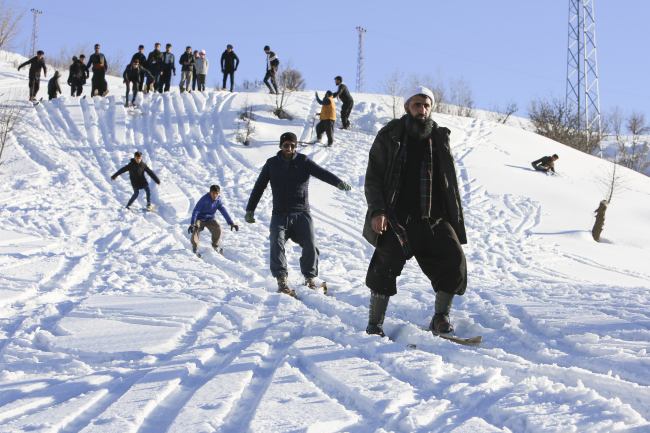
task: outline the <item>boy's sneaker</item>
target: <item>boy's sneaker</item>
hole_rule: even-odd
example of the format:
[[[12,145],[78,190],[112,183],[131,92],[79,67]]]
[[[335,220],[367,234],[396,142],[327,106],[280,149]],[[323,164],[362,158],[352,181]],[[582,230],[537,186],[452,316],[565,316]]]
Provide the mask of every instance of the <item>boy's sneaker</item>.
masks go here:
[[[147,203],[146,208],[146,210],[150,211],[152,208],[151,203]]]
[[[454,331],[454,329],[450,322],[449,316],[441,314],[435,314],[432,319],[429,328],[429,330],[435,333],[441,334],[445,334],[450,333]]]
[[[215,247],[213,247],[214,251],[218,253],[219,254],[223,254],[223,248]]]
[[[281,293],[286,294],[293,297],[297,297],[295,290],[291,290],[288,285],[287,278],[286,276],[281,276],[277,278],[278,288],[278,293]]]
[[[201,254],[198,253],[198,250],[193,250],[193,254],[198,258],[201,258],[202,257]]]
[[[318,286],[316,284],[315,277],[305,277],[305,280],[304,285],[308,287],[310,289],[314,290],[318,289]]]
[[[104,91],[101,96],[104,97],[109,93],[109,90],[108,89]]]

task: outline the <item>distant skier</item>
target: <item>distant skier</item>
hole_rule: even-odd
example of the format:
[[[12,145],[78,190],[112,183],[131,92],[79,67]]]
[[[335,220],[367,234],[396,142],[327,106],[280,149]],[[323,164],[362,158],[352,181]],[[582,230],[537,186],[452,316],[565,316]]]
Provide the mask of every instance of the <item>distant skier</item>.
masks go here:
[[[139,82],[138,86],[138,90],[142,93],[145,80],[144,81],[145,75],[145,66],[148,58],[144,54],[144,49],[145,49],[144,45],[139,45],[138,52],[134,54],[132,58],[131,63],[136,59],[141,67],[141,73]],[[128,100],[128,95],[127,98]]]
[[[209,66],[209,61],[206,56],[205,50],[201,50],[199,58],[195,60],[195,66],[197,75],[198,85],[198,91],[205,91],[206,76],[208,72]]]
[[[82,54],[80,57],[81,58],[73,57],[73,62],[70,66],[69,71],[69,76],[67,82],[71,89],[71,95],[72,97],[81,95],[83,91],[83,86],[85,83],[88,76],[88,71],[84,62],[85,58]]]
[[[47,77],[47,69],[44,58],[43,60],[44,52],[39,50],[36,56],[30,59],[19,66],[18,67],[18,71],[26,65],[30,65],[29,74],[29,100],[33,102],[39,90],[40,86],[40,74],[42,69],[45,77]]]
[[[129,172],[131,184],[134,190],[134,192],[125,209],[130,209],[130,207],[139,195],[139,190],[144,189],[146,193],[147,207],[146,205],[147,210],[151,210],[151,194],[149,186],[145,176],[146,172],[159,186],[161,182],[155,174],[142,160],[142,153],[137,150],[134,155],[129,164],[128,164],[119,170],[111,177],[111,181],[115,181],[117,177],[124,173]]]
[[[546,156],[539,159],[531,163],[531,164],[535,170],[545,172],[551,171],[555,174],[554,165],[554,161],[560,158],[555,154],[551,156]]]
[[[58,70],[56,70],[53,77],[49,80],[48,85],[48,94],[49,100],[51,100],[57,98],[57,93],[60,94],[62,93],[60,85],[60,74]]]
[[[193,67],[192,89],[193,92],[196,89],[197,79],[196,60],[197,61],[199,57],[199,52],[200,51],[196,50],[193,52],[195,63]]]
[[[181,56],[179,62],[182,66],[181,73],[181,77],[179,87],[180,92],[182,93],[186,90],[189,90],[195,65],[195,59],[192,53],[192,50],[190,46],[187,46],[185,52]]]
[[[239,59],[232,49],[233,49],[232,45],[227,45],[227,49],[223,53],[221,57],[221,68],[223,75],[223,85],[221,90],[224,91],[226,90],[226,83],[228,75],[230,75],[230,92],[233,92],[234,80],[234,73],[237,69],[239,64]]]
[[[450,129],[438,126],[430,117],[434,100],[433,92],[423,87],[414,87],[404,94],[406,115],[391,121],[380,130],[370,150],[365,182],[365,194],[368,206],[363,232],[364,238],[376,248],[367,272],[366,285],[371,289],[367,333],[383,336],[383,321],[390,297],[397,293],[397,279],[408,259],[415,257],[422,271],[429,279],[436,294],[435,310],[429,329],[436,333],[449,333],[453,331],[449,316],[455,295],[464,295],[467,284],[466,260],[461,244],[467,243],[464,220],[454,162],[449,143]]]
[[[154,79],[148,79],[146,85],[145,93],[158,91],[162,73],[162,54],[160,50],[161,43],[155,43],[155,49],[149,53],[147,60],[146,67],[154,77]]]
[[[124,82],[126,85],[126,107],[133,106],[135,105],[135,100],[138,92],[141,87],[142,82],[145,75],[149,78],[153,78],[153,75],[142,66],[140,64],[138,58],[134,57],[131,64],[127,66],[123,74]],[[131,82],[133,94],[131,104],[129,104],[129,85]]]
[[[191,222],[188,232],[191,236],[191,242],[194,254],[200,257],[198,253],[199,235],[206,227],[212,236],[212,247],[218,253],[222,235],[222,228],[215,218],[216,211],[219,210],[232,230],[239,231],[239,226],[234,223],[222,202],[220,195],[220,187],[217,185],[212,185],[209,192],[199,199],[192,213]]]
[[[264,50],[266,54],[266,73],[263,81],[267,86],[271,94],[278,94],[278,87],[276,81],[276,74],[278,70],[279,65],[279,61],[276,54],[270,50],[270,46],[265,46]],[[268,81],[270,80],[273,85],[273,89]]]
[[[340,99],[342,103],[341,110],[341,117],[342,127],[341,129],[345,130],[349,130],[350,126],[349,117],[352,109],[354,105],[354,101],[346,85],[344,84],[341,76],[335,77],[335,82],[338,87],[337,91],[333,93],[332,97]]]
[[[280,139],[280,151],[266,161],[254,186],[246,208],[246,223],[255,223],[254,212],[269,182],[271,186],[273,201],[273,208],[270,226],[270,269],[278,284],[278,292],[296,297],[296,291],[290,289],[287,282],[288,272],[285,251],[285,243],[289,238],[302,247],[300,262],[301,271],[305,278],[305,285],[312,289],[317,289],[315,279],[318,275],[318,251],[313,222],[309,211],[308,192],[309,180],[311,176],[345,191],[349,191],[351,187],[335,175],[321,167],[304,155],[296,153],[297,137],[293,132],[283,133]]]
[[[316,91],[316,97],[317,101],[321,106],[320,121],[316,126],[317,139],[320,141],[324,132],[326,133],[328,141],[328,146],[333,146],[334,127],[336,119],[336,115],[335,104],[332,92],[328,90],[323,100],[320,99]]]
[[[168,43],[166,46],[166,51],[162,55],[161,65],[162,75],[159,85],[158,89],[159,93],[168,92],[170,90],[172,71],[174,76],[176,75],[175,58],[171,51],[172,45]]]
[[[90,56],[87,66],[88,70],[92,66],[93,75],[92,80],[92,88],[91,95],[95,96],[99,95],[105,97],[109,92],[107,88],[107,83],[105,77],[108,67],[106,58],[100,51],[100,44],[94,45],[95,53]]]

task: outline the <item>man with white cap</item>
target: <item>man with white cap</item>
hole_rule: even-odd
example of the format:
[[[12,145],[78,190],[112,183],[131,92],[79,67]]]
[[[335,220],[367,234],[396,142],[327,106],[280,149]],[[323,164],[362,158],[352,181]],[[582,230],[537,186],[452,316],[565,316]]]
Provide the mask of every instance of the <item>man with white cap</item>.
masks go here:
[[[383,336],[383,322],[390,297],[397,293],[396,281],[408,259],[415,257],[422,271],[430,280],[436,294],[435,309],[429,328],[433,333],[449,333],[453,331],[449,316],[455,295],[463,295],[467,285],[467,273],[465,256],[461,246],[467,242],[463,214],[453,158],[449,142],[450,129],[438,126],[430,117],[434,99],[432,92],[425,87],[414,87],[404,94],[406,115],[390,122],[380,130],[371,148],[365,180],[365,191],[368,207],[363,233],[364,237],[376,248],[367,272],[366,284],[371,290],[368,327],[366,333]]]
[[[201,50],[199,54],[199,58],[195,59],[195,67],[197,76],[198,86],[198,91],[205,91],[205,84],[209,66],[209,62],[205,54],[205,50]]]

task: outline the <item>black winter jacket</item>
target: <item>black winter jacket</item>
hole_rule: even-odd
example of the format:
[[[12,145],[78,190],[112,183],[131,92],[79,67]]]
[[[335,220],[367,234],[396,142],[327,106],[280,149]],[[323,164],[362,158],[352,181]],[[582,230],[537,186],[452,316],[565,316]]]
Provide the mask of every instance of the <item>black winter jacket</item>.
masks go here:
[[[237,56],[233,51],[229,52],[225,50],[221,57],[221,69],[226,72],[232,72],[236,71],[239,63],[239,60]]]
[[[140,66],[145,67],[147,59],[147,58],[143,53],[137,52],[132,56],[131,63],[133,63],[133,61],[137,59],[139,63]]]
[[[59,71],[55,71],[54,76],[49,80],[48,85],[48,95],[55,95],[58,93],[62,93],[59,80],[61,75],[60,75]]]
[[[128,164],[116,172],[111,178],[114,179],[124,173],[128,171],[130,176],[130,180],[133,188],[142,189],[145,185],[149,185],[145,177],[145,172],[158,184],[160,184],[160,181],[153,171],[142,161],[138,164],[133,157],[129,164]]]
[[[189,54],[185,52],[181,56],[179,62],[182,66],[182,71],[192,71],[194,70],[194,66],[195,60],[193,53],[189,53]],[[183,64],[186,62],[190,63],[187,65]]]
[[[370,150],[364,188],[368,207],[362,235],[372,245],[376,247],[379,235],[372,230],[372,218],[379,215],[387,215],[389,200],[388,196],[399,151],[404,139],[406,115],[401,118],[393,120],[380,130]],[[449,141],[450,130],[434,123],[433,133],[438,163],[438,174],[436,183],[439,195],[442,199],[445,213],[445,218],[454,230],[461,245],[467,243],[464,215],[461,202],[453,156],[451,152]]]
[[[70,67],[70,72],[68,80],[69,84],[73,78],[80,81],[84,84],[89,74],[86,66],[83,62],[79,60],[75,60]]]
[[[158,50],[153,50],[155,51],[150,52],[147,59],[147,67],[150,69],[154,69],[154,68],[159,70],[163,67],[161,66],[162,58],[162,52]]]
[[[91,55],[87,64],[87,68],[90,69],[92,64],[93,68],[93,71],[97,69],[103,68],[99,65],[103,65],[104,72],[105,71],[107,71],[108,67],[106,58],[105,57],[102,53],[97,53],[99,54],[93,54]],[[97,65],[97,67],[94,66]]]
[[[339,97],[340,101],[344,103],[348,103],[353,102],[353,99],[347,87],[344,83],[341,83],[338,87],[338,91],[332,94],[333,98]]]
[[[252,191],[246,210],[246,212],[255,210],[269,182],[271,186],[273,199],[273,214],[285,214],[309,211],[308,192],[309,179],[312,176],[336,187],[342,180],[332,173],[319,166],[305,155],[295,153],[293,159],[288,163],[289,167],[285,167],[285,161],[280,150],[276,156],[269,158],[264,165]]]
[[[139,65],[135,69],[131,63],[126,68],[123,74],[123,78],[128,82],[140,83],[141,74],[143,73],[151,79],[154,79],[153,75],[146,69],[143,66]]]
[[[18,70],[22,69],[25,65],[30,65],[29,74],[30,77],[40,77],[41,69],[47,74],[47,69],[44,58],[38,59],[38,57],[34,57],[19,66]]]

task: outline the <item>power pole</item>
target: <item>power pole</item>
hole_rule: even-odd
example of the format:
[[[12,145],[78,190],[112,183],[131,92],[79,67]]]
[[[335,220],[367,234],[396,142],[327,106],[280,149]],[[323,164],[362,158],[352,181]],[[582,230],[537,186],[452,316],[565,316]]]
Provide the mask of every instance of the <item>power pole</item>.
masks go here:
[[[594,0],[569,0],[569,27],[567,73],[566,96],[566,104],[569,113],[575,109],[584,123],[583,128],[587,131],[597,130],[599,138],[602,134],[601,117],[599,98],[599,93],[594,6]],[[599,143],[599,156],[602,156],[602,148]]]
[[[31,9],[31,10],[34,14],[33,30],[32,37],[32,44],[30,54],[30,58],[34,57],[36,55],[38,43],[38,16],[43,13],[42,12],[35,9]]]
[[[359,31],[359,41],[358,54],[357,67],[356,88],[356,92],[361,93],[365,93],[365,72],[364,49],[364,35],[367,31],[359,27],[355,28]]]

